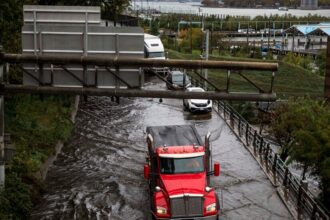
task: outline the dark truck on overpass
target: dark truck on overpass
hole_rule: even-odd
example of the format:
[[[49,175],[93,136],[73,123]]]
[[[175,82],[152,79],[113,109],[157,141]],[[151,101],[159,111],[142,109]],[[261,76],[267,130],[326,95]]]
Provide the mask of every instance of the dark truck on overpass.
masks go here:
[[[206,135],[204,144],[195,127],[191,125],[176,125],[172,126],[157,126],[147,127],[147,139],[148,151],[147,164],[144,165],[144,177],[148,180],[149,184],[150,202],[152,219],[199,220],[214,220],[218,219],[220,208],[219,199],[214,189],[210,185],[210,175],[220,176],[220,167],[219,163],[214,163],[214,170],[210,171],[212,162],[209,142],[210,132]]]

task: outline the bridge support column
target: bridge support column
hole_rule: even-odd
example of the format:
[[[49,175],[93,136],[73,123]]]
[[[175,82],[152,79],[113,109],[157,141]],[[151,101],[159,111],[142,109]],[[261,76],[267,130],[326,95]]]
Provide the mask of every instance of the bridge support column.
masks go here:
[[[328,37],[327,44],[326,62],[326,66],[325,81],[324,95],[327,102],[329,103],[330,101],[330,37]]]

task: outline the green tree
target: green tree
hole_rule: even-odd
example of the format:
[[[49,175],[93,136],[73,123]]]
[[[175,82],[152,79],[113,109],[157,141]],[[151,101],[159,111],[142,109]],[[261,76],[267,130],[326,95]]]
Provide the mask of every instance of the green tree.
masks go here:
[[[318,71],[319,75],[324,76],[326,71],[326,52],[327,52],[326,50],[322,50],[320,54],[316,58],[316,64],[319,69]]]
[[[158,19],[154,19],[152,20],[151,21],[151,26],[150,31],[149,31],[151,35],[153,35],[158,36],[159,34],[159,27],[158,23],[159,23]]]
[[[103,11],[105,15],[105,17],[109,18],[114,21],[114,25],[116,26],[118,20],[118,16],[129,6],[130,6],[130,0],[99,0],[104,7],[103,6]],[[93,0],[95,1],[97,0]]]
[[[7,52],[21,52],[21,28],[23,24],[22,19],[23,15],[22,10],[24,4],[34,4],[38,1],[30,0],[13,0],[9,1],[0,1],[0,42],[3,46],[3,49]]]
[[[202,4],[209,7],[215,7],[219,6],[219,1],[217,0],[204,0],[200,3]]]
[[[312,66],[313,60],[311,56],[302,57],[291,52],[290,52],[285,55],[285,57],[281,60],[292,65],[300,66],[301,67],[310,71],[312,71]]]
[[[287,162],[297,161],[303,169],[302,177],[304,178],[306,171],[310,170],[312,174],[318,176],[320,180],[320,184],[322,191],[321,197],[325,205],[330,209],[330,110],[329,106],[322,102],[308,98],[299,98],[296,100],[290,100],[286,103],[281,105],[276,111],[271,124],[273,133],[281,147],[281,155],[282,159],[290,158]]]
[[[291,113],[294,106],[285,104],[280,104],[277,108],[275,112],[272,117],[272,121],[271,126],[272,133],[276,139],[277,143],[281,146],[280,153],[280,158],[284,161],[286,160],[289,155],[289,152],[291,148],[293,139],[292,134],[295,129],[297,126],[296,124],[300,121],[293,120]]]
[[[322,199],[328,208],[330,208],[330,108],[324,103],[315,101],[309,99],[300,102],[304,105],[298,113],[296,117],[303,116],[298,119],[305,120],[304,127],[301,127],[293,132],[295,143],[290,156],[294,160],[299,162],[304,165],[304,172],[308,167],[312,172],[313,174],[319,176],[321,181]]]
[[[22,182],[21,178],[14,172],[8,172],[6,177],[6,181],[5,183],[6,187],[6,191],[0,191],[0,219],[26,219],[29,215],[29,211],[32,206],[32,201],[30,196],[30,192],[28,186]]]
[[[188,53],[188,49],[189,47],[189,51],[195,49],[202,49],[203,41],[203,33],[200,28],[190,28],[188,29],[179,33],[182,33],[181,37],[183,38],[181,42],[180,43],[180,47],[187,51]],[[179,35],[180,37],[180,34]]]

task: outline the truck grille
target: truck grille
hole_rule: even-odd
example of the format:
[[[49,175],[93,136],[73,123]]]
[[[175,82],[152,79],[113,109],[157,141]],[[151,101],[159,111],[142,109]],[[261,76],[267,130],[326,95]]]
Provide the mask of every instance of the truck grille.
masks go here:
[[[170,199],[171,205],[171,211],[172,217],[180,217],[203,216],[203,197],[182,196],[184,197],[180,197],[172,198]]]

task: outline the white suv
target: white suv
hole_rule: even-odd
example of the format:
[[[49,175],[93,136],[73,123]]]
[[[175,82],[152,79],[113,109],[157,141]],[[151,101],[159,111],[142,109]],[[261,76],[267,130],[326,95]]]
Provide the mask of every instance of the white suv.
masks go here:
[[[211,112],[212,110],[212,100],[200,99],[184,99],[183,102],[184,108],[187,109],[191,112]],[[203,89],[199,87],[190,87],[186,89],[186,92],[205,92],[204,89]]]

